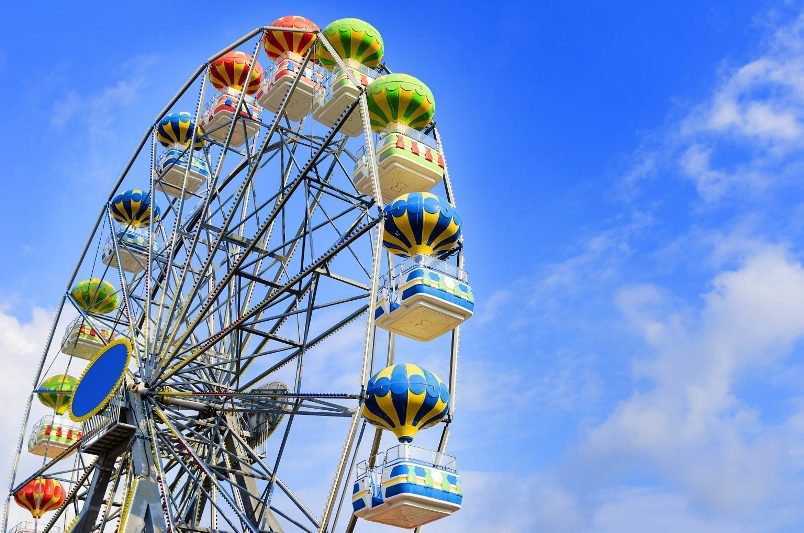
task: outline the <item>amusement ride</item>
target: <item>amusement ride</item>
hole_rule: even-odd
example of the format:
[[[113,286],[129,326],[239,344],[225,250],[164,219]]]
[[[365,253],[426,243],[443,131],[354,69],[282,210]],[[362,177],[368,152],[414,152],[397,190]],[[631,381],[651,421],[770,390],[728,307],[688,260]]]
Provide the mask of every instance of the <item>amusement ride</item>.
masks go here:
[[[365,521],[411,529],[448,517],[462,507],[463,492],[454,458],[445,453],[454,413],[460,325],[473,315],[473,296],[464,271],[461,226],[441,141],[434,119],[435,98],[428,87],[414,76],[392,72],[385,63],[381,34],[367,22],[351,18],[336,20],[322,29],[303,17],[287,15],[244,36],[201,65],[148,128],[100,212],[61,300],[36,372],[19,437],[2,527],[13,533],[119,531],[124,532],[352,531]],[[395,352],[401,337],[426,346],[445,378]],[[32,519],[15,524],[8,519],[14,503],[29,511]],[[435,434],[433,449],[422,448],[419,432]],[[399,440],[389,449],[380,449],[383,432]],[[326,470],[306,466],[326,460]]]

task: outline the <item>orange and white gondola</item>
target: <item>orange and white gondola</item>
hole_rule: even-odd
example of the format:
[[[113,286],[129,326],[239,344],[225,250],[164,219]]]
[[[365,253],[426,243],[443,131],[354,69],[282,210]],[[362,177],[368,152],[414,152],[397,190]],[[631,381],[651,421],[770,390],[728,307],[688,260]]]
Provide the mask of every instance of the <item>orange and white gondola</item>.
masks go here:
[[[247,53],[238,51],[231,51],[213,61],[209,67],[209,80],[220,92],[207,103],[201,117],[200,126],[204,134],[209,138],[221,143],[225,143],[232,121],[235,121],[229,144],[234,147],[240,147],[257,134],[260,128],[259,115],[261,110],[253,95],[259,90],[264,73],[261,65]],[[235,119],[238,103],[241,98],[239,113]]]
[[[274,63],[262,82],[255,96],[259,105],[275,113],[279,110],[282,101],[297,78],[296,88],[288,95],[284,113],[290,121],[296,122],[311,112],[314,93],[322,87],[324,75],[312,56],[303,70],[302,67],[304,56],[314,45],[319,27],[304,17],[294,16],[286,16],[278,19],[269,25],[274,28],[287,28],[286,30],[274,29],[267,31],[263,38],[263,44],[266,54]]]

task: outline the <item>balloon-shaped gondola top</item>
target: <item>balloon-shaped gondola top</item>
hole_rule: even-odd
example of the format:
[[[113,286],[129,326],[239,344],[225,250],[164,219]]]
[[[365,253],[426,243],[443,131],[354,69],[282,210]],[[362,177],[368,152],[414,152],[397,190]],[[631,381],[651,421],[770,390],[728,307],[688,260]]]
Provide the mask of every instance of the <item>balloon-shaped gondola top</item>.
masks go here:
[[[415,129],[422,129],[432,122],[435,106],[433,94],[427,86],[415,77],[404,74],[389,74],[380,77],[372,82],[367,89],[367,100],[370,118],[371,126],[374,131],[380,131],[391,123],[399,123]]]
[[[196,127],[195,121],[190,113],[186,112],[175,112],[167,115],[160,120],[157,127],[157,140],[164,146],[179,145],[185,147],[191,143],[194,129],[196,132],[194,148],[199,149],[204,146],[204,141],[201,136],[201,132]]]
[[[301,16],[284,16],[271,23],[270,26],[280,28],[286,28],[298,30],[310,30],[309,32],[270,30],[265,33],[263,41],[265,52],[272,61],[277,61],[280,56],[289,55],[303,56],[314,43],[319,27],[311,21]]]
[[[410,442],[419,430],[433,426],[444,418],[447,413],[450,397],[446,386],[437,375],[419,366],[411,364],[397,364],[384,369],[372,377],[367,386],[366,395],[361,413],[370,423],[391,430],[402,443]]]
[[[457,247],[461,234],[461,220],[453,206],[438,196],[425,192],[403,194],[384,208],[384,221],[383,244],[393,254],[403,256],[426,255],[443,256]]]
[[[57,480],[48,478],[37,478],[30,481],[13,494],[17,504],[24,508],[29,510],[34,519],[40,519],[45,513],[58,508],[64,503],[66,496],[65,490]]]
[[[211,62],[209,69],[209,77],[210,81],[216,89],[221,90],[228,88],[239,92],[246,86],[246,94],[252,95],[259,89],[263,74],[263,69],[258,61],[254,60],[249,54],[239,51],[230,51]],[[255,64],[251,70],[251,76],[247,82],[247,77],[252,60]]]
[[[123,192],[114,197],[111,203],[111,209],[113,218],[121,224],[134,227],[147,227],[149,224],[149,218],[153,209],[154,223],[158,222],[160,213],[159,207],[152,202],[151,195],[146,191],[135,189]]]
[[[342,59],[348,59],[370,68],[376,68],[383,59],[384,45],[379,32],[371,25],[364,21],[353,18],[346,18],[334,21],[324,28],[322,33],[328,42]],[[320,64],[330,70],[336,66],[336,61],[323,44],[318,45],[318,56]]]
[[[78,283],[71,291],[71,295],[78,306],[88,312],[102,314],[106,314],[115,310],[119,304],[119,296],[114,286],[109,282],[96,278],[92,278]]]
[[[55,375],[49,377],[42,382],[36,392],[40,402],[46,406],[53,408],[57,414],[62,415],[67,411],[72,397],[78,383],[77,378],[69,375]]]

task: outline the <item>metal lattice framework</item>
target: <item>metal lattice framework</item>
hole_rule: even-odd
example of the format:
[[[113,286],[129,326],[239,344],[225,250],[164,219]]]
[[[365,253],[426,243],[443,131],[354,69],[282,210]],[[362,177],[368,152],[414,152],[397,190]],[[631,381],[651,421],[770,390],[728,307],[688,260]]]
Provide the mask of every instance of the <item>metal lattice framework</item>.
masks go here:
[[[265,111],[260,119],[237,119],[245,99],[240,96],[224,142],[211,141],[192,157],[205,158],[211,170],[208,184],[193,194],[165,195],[156,172],[156,123],[179,104],[194,102],[196,118],[202,113],[210,63],[228,51],[252,45],[256,58],[262,36],[271,26],[252,31],[202,64],[154,121],[124,169],[99,217],[68,283],[34,379],[34,391],[49,369],[76,369],[74,359],[60,353],[56,333],[75,317],[98,329],[131,339],[135,355],[124,384],[105,408],[84,423],[82,440],[63,452],[32,467],[21,453],[32,410],[33,391],[26,409],[2,524],[7,529],[10,496],[28,481],[44,475],[61,480],[67,491],[66,503],[51,517],[38,523],[38,531],[49,531],[62,521],[74,531],[333,531],[340,518],[340,529],[353,530],[356,518],[339,517],[366,423],[359,415],[359,405],[371,372],[394,361],[394,336],[376,350],[373,311],[381,275],[393,266],[391,256],[383,251],[381,229],[383,201],[356,191],[350,174],[359,148],[365,146],[375,191],[380,191],[365,92],[346,110],[332,128],[310,127],[310,116],[295,124],[285,118],[285,106],[299,79],[294,80],[275,115]],[[109,204],[115,193],[137,185],[144,189],[149,175],[151,196],[163,210],[159,221],[151,220],[145,270],[132,274],[100,262],[101,246],[110,239],[119,265],[122,259]],[[306,459],[293,451],[316,440],[340,443],[328,471],[308,483],[327,486],[325,499],[310,501],[312,491],[284,479]],[[123,303],[113,315],[87,313],[70,297],[69,288],[82,276],[115,280]],[[231,145],[232,136],[250,120],[258,124],[260,133],[239,149]],[[362,349],[338,352],[340,335],[361,325]],[[338,131],[352,113],[362,114],[364,136],[349,139]],[[449,387],[454,398],[459,334],[455,328],[451,339]],[[328,375],[333,357],[350,370],[351,385]],[[443,453],[449,436],[450,413],[438,446]],[[378,451],[381,431],[374,428],[371,457]],[[446,199],[454,203],[448,172],[444,181]],[[444,153],[434,124],[426,132]],[[320,33],[317,41],[344,65]],[[449,260],[462,267],[460,250]],[[301,69],[311,60],[308,51]],[[270,454],[264,450],[270,436]]]

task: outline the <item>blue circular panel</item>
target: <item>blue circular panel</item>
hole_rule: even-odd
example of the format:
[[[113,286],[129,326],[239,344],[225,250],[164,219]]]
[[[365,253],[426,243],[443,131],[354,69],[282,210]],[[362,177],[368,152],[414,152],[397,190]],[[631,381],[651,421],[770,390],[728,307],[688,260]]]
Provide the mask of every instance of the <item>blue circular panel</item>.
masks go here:
[[[130,350],[128,343],[118,341],[110,344],[92,361],[82,377],[75,391],[70,408],[72,419],[82,419],[92,416],[93,412],[103,407],[118,385],[128,365]]]

